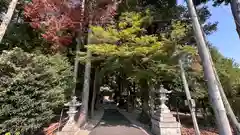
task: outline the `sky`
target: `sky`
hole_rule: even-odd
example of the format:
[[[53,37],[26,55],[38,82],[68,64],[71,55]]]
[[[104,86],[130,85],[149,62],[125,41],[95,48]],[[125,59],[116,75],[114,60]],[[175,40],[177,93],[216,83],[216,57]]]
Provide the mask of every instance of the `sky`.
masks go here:
[[[218,21],[218,30],[214,33],[211,35],[207,37],[210,42],[219,49],[219,50],[224,56],[235,59],[236,61],[236,62],[240,63],[240,40],[236,31],[236,27],[235,24],[231,11],[230,6],[225,6],[223,5],[219,7],[212,7],[210,2],[209,4],[208,2],[209,9],[212,14],[211,18],[210,19],[211,22]]]
[[[240,63],[240,40],[236,31],[236,27],[234,21],[231,11],[230,6],[221,5],[220,7],[213,7],[211,2],[204,4],[208,6],[210,11],[212,15],[209,20],[211,22],[218,22],[217,31],[207,37],[208,41],[209,41],[213,44],[212,45],[216,46],[221,53],[225,56],[229,58],[233,58],[238,63]],[[183,0],[179,0],[178,3],[179,4],[183,4],[185,5]]]

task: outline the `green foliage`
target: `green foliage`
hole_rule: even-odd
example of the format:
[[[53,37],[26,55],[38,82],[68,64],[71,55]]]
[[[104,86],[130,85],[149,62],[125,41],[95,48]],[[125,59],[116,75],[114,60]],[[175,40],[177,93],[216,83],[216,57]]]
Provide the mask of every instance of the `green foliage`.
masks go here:
[[[238,96],[237,95],[240,91],[240,72],[239,65],[232,59],[227,58],[223,56],[223,55],[219,53],[217,49],[213,47],[210,47],[211,51],[211,52],[216,69],[220,78],[220,80],[223,86],[223,88],[227,96],[231,98],[234,97]]]
[[[23,24],[15,22],[11,22],[13,23],[10,23],[7,30],[2,42],[0,44],[0,51],[2,50],[13,49],[14,47],[18,47],[24,50],[24,51],[31,52],[38,50],[42,52],[48,52],[48,53],[52,51],[50,48],[50,46],[45,40],[40,37],[40,33],[39,32],[32,29],[29,24],[25,23]]]
[[[71,67],[66,58],[58,54],[52,56],[38,55],[27,53],[17,47],[12,50],[8,51],[4,51],[0,56],[0,101],[1,105],[0,112],[0,120],[1,118],[0,127],[0,134],[4,133],[8,131],[12,133],[19,131],[21,131],[21,133],[32,134],[41,128],[51,120],[54,116],[56,110],[62,107],[62,106],[65,101],[66,97],[65,93],[70,93],[72,81],[72,74]]]
[[[189,27],[186,23],[182,23],[181,21],[175,21],[172,23],[172,27],[173,29],[171,33],[171,36],[170,36],[172,40],[177,40],[177,41],[181,39],[187,35],[185,34],[189,31],[187,30],[190,30],[190,25]]]
[[[29,2],[29,0],[18,0],[18,3],[15,10],[11,20],[10,24],[9,24],[3,39],[1,43],[0,44],[0,51],[4,50],[13,49],[14,47],[18,47],[28,52],[39,51],[49,53],[53,52],[52,51],[50,43],[47,43],[41,36],[39,31],[32,29],[32,28],[28,22],[30,20],[26,20],[26,18],[24,18],[24,6],[26,2]],[[0,0],[0,14],[2,14],[6,13],[11,0]],[[0,20],[2,19],[1,17]]]
[[[101,57],[101,76],[108,74],[119,72],[123,74],[125,79],[130,82],[135,82],[141,90],[138,90],[140,96],[145,95],[145,91],[151,89],[148,87],[158,87],[161,82],[167,89],[172,90],[174,95],[183,95],[180,100],[185,101],[183,87],[178,65],[178,59],[187,54],[189,60],[194,59],[197,55],[197,51],[194,42],[189,42],[192,37],[188,35],[192,33],[192,26],[187,22],[177,20],[173,20],[167,30],[158,34],[154,34],[150,35],[147,33],[144,25],[151,17],[141,13],[130,12],[122,14],[122,15],[116,25],[110,25],[106,27],[92,26],[91,43],[86,47],[92,51],[94,57],[92,58],[93,62],[98,61]],[[189,85],[193,98],[198,99],[203,99],[207,97],[207,92],[206,85],[203,78],[203,73],[200,71],[194,71],[191,66],[191,62],[187,62],[190,64],[185,63],[187,75]],[[146,80],[148,85],[142,84],[142,80]],[[145,89],[141,89],[144,85]],[[175,105],[174,101],[173,105]]]
[[[112,25],[105,28],[98,26],[91,26],[92,33],[90,39],[92,44],[88,45],[87,48],[91,50],[94,54],[108,56],[132,57],[133,56],[144,56],[158,54],[162,53],[165,47],[171,46],[174,49],[178,48],[179,50],[183,50],[188,51],[192,46],[185,47],[181,47],[184,45],[177,45],[176,47],[176,42],[186,36],[186,32],[190,28],[185,24],[179,21],[173,22],[172,27],[172,31],[169,33],[171,34],[165,33],[171,36],[169,38],[165,37],[163,39],[154,35],[144,35],[145,28],[141,27],[145,19],[151,18],[147,16],[143,17],[140,13],[128,12],[130,13],[124,13],[120,16],[119,21],[116,25]]]
[[[151,18],[148,11],[143,14],[134,12],[130,12],[124,13],[119,17],[119,21],[114,25],[108,25],[107,27],[93,26],[91,28],[92,33],[90,37],[91,44],[87,45],[86,47],[91,50],[91,51],[95,57],[92,58],[93,61],[101,58],[103,70],[102,72],[112,72],[116,70],[121,70],[127,75],[127,79],[137,82],[142,79],[146,79],[150,83],[154,84],[160,82],[166,78],[163,78],[169,75],[164,73],[175,73],[179,74],[176,67],[176,60],[179,55],[187,53],[191,55],[195,55],[196,51],[195,47],[191,46],[187,46],[177,43],[187,36],[186,32],[187,33],[190,29],[189,25],[183,22],[179,21],[173,21],[172,24],[171,30],[168,31],[158,36],[156,35],[147,35],[143,24]],[[81,60],[83,60],[86,54],[82,53]]]
[[[7,9],[8,5],[10,2],[10,0],[1,0],[0,3],[0,13],[5,12]]]
[[[7,135],[21,135],[21,133],[19,132],[14,133],[16,134],[10,134],[12,133],[8,132],[4,134]]]

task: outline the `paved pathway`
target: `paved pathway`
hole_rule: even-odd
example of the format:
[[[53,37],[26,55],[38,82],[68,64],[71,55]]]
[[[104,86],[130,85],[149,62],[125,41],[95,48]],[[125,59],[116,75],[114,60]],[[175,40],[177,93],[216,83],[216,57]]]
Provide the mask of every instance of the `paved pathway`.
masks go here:
[[[99,124],[95,129],[91,131],[89,135],[146,135],[143,131],[138,128],[133,126],[118,110],[114,109],[105,109],[103,117]]]

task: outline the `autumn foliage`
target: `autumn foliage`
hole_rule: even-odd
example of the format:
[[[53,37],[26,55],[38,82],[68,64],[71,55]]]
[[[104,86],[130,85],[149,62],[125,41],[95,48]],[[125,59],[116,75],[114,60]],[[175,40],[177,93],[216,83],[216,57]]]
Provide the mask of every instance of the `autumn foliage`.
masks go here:
[[[29,21],[31,26],[36,29],[42,30],[42,37],[51,42],[55,45],[69,45],[72,41],[75,32],[83,29],[88,24],[89,20],[90,15],[93,24],[103,24],[110,21],[115,14],[118,2],[111,0],[101,0],[96,3],[90,5],[94,5],[94,6],[92,11],[88,10],[89,6],[89,2],[84,4],[81,0],[32,0],[32,2],[27,4],[24,8],[25,21]]]

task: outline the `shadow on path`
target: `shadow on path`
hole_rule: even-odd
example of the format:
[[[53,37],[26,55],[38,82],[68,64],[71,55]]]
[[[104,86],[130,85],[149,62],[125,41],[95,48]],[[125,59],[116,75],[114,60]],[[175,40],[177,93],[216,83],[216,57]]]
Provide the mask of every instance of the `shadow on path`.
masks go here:
[[[138,128],[130,123],[118,110],[114,109],[106,109],[104,112],[103,118],[102,119],[97,126],[97,127],[94,128],[93,131],[91,131],[89,135],[146,135],[143,131]]]

